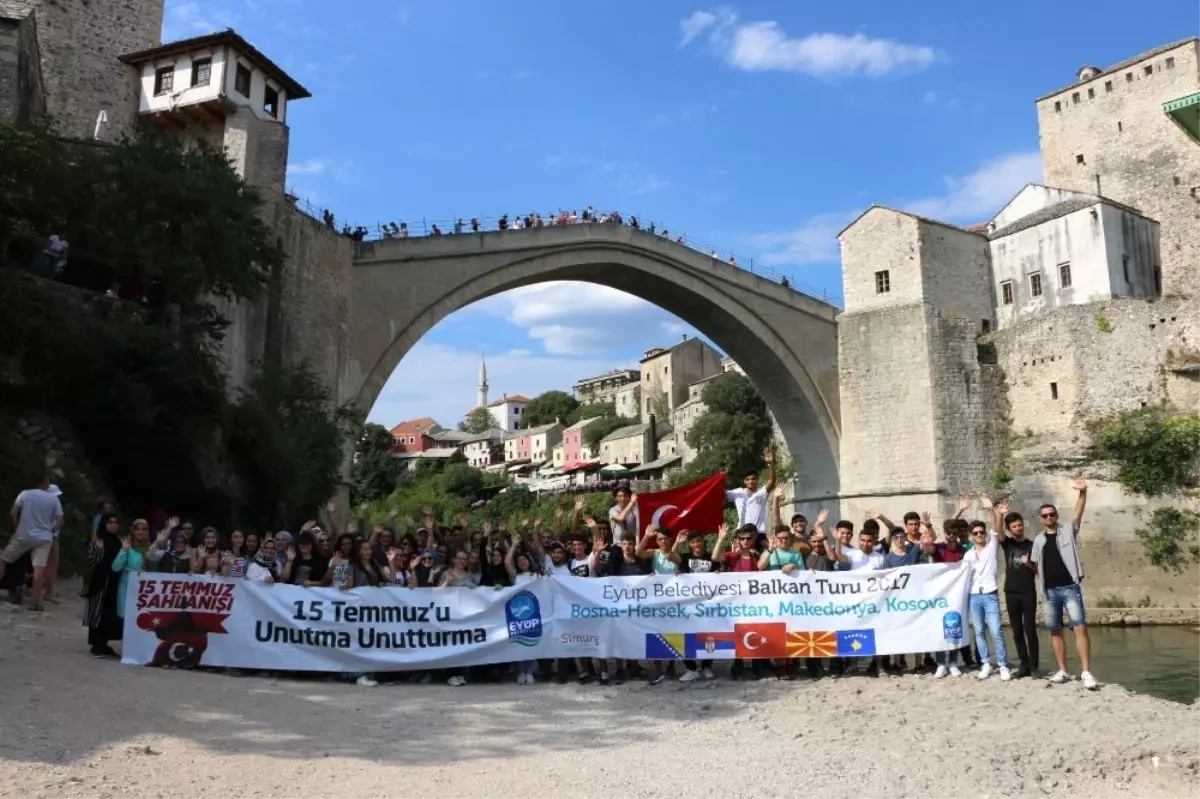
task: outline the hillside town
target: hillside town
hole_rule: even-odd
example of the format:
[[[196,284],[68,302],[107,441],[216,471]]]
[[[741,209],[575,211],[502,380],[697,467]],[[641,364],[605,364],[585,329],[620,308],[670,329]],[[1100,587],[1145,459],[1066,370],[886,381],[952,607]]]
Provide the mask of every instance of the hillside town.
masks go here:
[[[480,359],[475,413],[483,408],[493,424],[484,432],[472,433],[441,425],[431,416],[401,421],[390,429],[394,441],[393,456],[410,466],[422,459],[448,459],[460,452],[468,464],[483,471],[504,473],[511,481],[538,493],[597,489],[611,479],[659,481],[672,470],[686,466],[696,455],[686,438],[689,430],[704,413],[703,390],[716,378],[729,372],[742,373],[737,363],[702,340],[685,335],[675,346],[647,349],[636,368],[621,368],[578,380],[569,392],[581,406],[610,405],[615,416],[632,421],[601,437],[596,448],[590,447],[583,430],[605,418],[598,415],[568,424],[565,420],[530,426],[522,421],[532,398],[519,393],[490,397],[485,358]]]

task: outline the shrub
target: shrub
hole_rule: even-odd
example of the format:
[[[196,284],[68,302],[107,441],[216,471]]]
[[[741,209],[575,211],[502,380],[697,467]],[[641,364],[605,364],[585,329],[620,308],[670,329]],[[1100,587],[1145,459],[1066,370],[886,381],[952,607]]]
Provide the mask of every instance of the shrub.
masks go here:
[[[1200,548],[1197,541],[1197,534],[1200,529],[1200,516],[1190,510],[1164,506],[1153,511],[1146,526],[1135,531],[1138,538],[1142,541],[1148,561],[1154,566],[1177,573],[1190,563],[1200,562]]]
[[[994,470],[991,481],[993,488],[998,490],[1003,488],[1009,484],[1013,479],[1013,475],[1008,467],[1003,465]]]
[[[1195,413],[1180,414],[1165,406],[1153,406],[1123,413],[1091,423],[1089,429],[1093,439],[1092,449],[1095,457],[1114,462],[1118,468],[1117,479],[1127,490],[1148,497],[1176,493],[1192,484],[1200,449],[1200,416]]]
[[[1111,333],[1113,329],[1111,322],[1107,316],[1102,312],[1097,312],[1095,318],[1099,332],[1104,333]]]

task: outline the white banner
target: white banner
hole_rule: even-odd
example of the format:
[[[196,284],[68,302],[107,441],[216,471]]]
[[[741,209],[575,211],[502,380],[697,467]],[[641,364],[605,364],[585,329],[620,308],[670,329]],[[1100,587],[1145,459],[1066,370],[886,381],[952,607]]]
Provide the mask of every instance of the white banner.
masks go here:
[[[916,566],[879,572],[774,572],[610,578],[542,578],[517,587],[412,589],[396,586],[343,591],[282,585],[267,586],[238,579],[143,573],[131,584],[126,600],[123,663],[191,667],[200,665],[299,671],[368,672],[478,665],[547,658],[698,659],[862,656],[927,652],[958,648],[964,641],[970,569],[957,564]]]

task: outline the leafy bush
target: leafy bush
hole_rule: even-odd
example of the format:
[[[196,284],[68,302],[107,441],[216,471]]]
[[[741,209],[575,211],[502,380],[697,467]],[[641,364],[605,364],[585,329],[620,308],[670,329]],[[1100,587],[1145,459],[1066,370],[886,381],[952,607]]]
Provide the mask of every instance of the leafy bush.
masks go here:
[[[1197,534],[1200,529],[1200,516],[1190,510],[1171,507],[1156,508],[1151,515],[1146,527],[1137,529],[1135,533],[1142,542],[1148,561],[1154,566],[1179,573],[1190,563],[1200,562],[1200,547],[1197,540]]]
[[[1161,405],[1124,412],[1089,424],[1093,453],[1098,458],[1114,462],[1118,469],[1117,480],[1130,491],[1148,497],[1155,497],[1179,492],[1193,483],[1200,453],[1200,416],[1195,413],[1181,414]]]
[[[1002,465],[993,472],[991,480],[992,487],[997,490],[1002,489],[1010,483],[1013,479],[1013,475],[1008,467]]]
[[[1112,324],[1108,317],[1102,312],[1097,312],[1095,315],[1095,319],[1098,331],[1102,333],[1110,333],[1114,330]]]

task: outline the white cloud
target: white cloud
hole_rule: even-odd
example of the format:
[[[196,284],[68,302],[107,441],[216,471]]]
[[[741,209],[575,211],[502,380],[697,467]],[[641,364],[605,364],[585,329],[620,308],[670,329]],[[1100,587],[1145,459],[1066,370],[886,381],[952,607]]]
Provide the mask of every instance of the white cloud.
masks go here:
[[[900,203],[898,207],[915,214],[952,221],[977,222],[993,216],[1026,184],[1041,182],[1043,175],[1041,154],[1038,150],[1007,154],[988,161],[978,169],[964,176],[951,176],[944,178],[946,191],[941,195]]]
[[[623,173],[618,180],[618,187],[632,195],[639,196],[659,191],[669,186],[669,182],[654,175],[636,176]]]
[[[327,165],[322,159],[311,159],[310,160],[288,164],[287,170],[288,176],[311,175],[320,174],[324,172]]]
[[[852,35],[819,32],[800,37],[790,37],[778,22],[769,20],[738,24],[738,16],[726,9],[719,9],[715,12],[697,11],[679,23],[683,36],[680,46],[685,46],[707,31],[709,47],[733,67],[747,71],[778,71],[799,72],[815,76],[864,74],[876,77],[904,69],[924,69],[938,59],[938,52],[930,46],[908,44],[889,39],[872,38],[860,33]]]
[[[855,217],[853,213],[826,213],[811,217],[798,227],[789,231],[756,235],[749,238],[750,245],[763,249],[758,257],[768,265],[829,263],[837,261],[840,254],[836,234]]]
[[[444,427],[451,428],[476,405],[476,384],[480,352],[427,342],[419,342],[402,361],[386,384],[369,415],[369,420],[390,427],[404,420],[431,415]],[[574,383],[581,378],[604,373],[620,365],[604,358],[555,357],[534,355],[525,350],[515,350],[487,355],[489,399],[497,399],[503,394],[521,394],[531,397],[551,389],[570,391]],[[413,374],[423,375],[419,381],[410,379]]]
[[[923,96],[923,103],[931,104],[937,101],[937,94],[931,90],[927,90]]]
[[[162,39],[168,42],[214,32],[230,27],[236,27],[240,19],[239,15],[227,9],[218,8],[207,2],[203,5],[195,0],[168,0],[164,10]]]
[[[907,201],[881,203],[915,214],[954,223],[969,224],[992,218],[1025,184],[1040,182],[1043,178],[1040,152],[1033,151],[1007,154],[988,161],[969,174],[944,178],[945,192],[939,195]],[[788,231],[761,234],[748,238],[750,244],[763,250],[757,257],[767,264],[807,264],[837,262],[840,250],[835,235],[858,215],[859,211],[819,214],[804,221],[799,227]]]

